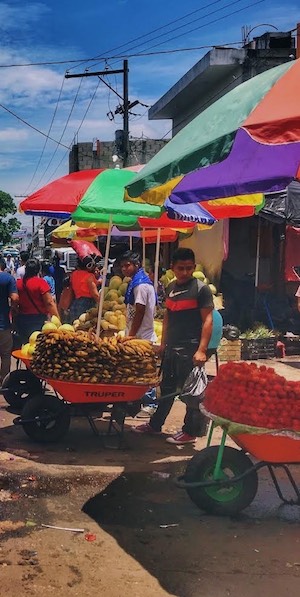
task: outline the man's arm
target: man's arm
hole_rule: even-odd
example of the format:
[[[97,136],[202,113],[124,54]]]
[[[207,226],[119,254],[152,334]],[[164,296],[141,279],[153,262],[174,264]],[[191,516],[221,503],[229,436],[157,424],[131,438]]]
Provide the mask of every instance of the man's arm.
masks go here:
[[[97,302],[101,301],[100,300],[99,293],[95,282],[91,275],[88,279],[87,283],[90,291],[91,293],[91,297]]]
[[[141,325],[144,317],[146,306],[142,304],[136,303],[135,306],[135,314],[131,324],[131,327],[129,331],[129,336],[136,336]]]
[[[299,313],[300,311],[300,297],[298,297],[297,300],[297,306]]]
[[[10,299],[11,309],[12,318],[14,319],[18,312],[19,302],[19,296],[17,292],[11,292],[9,296]]]
[[[200,310],[202,322],[202,330],[199,344],[198,348],[193,357],[194,364],[200,367],[203,366],[207,359],[206,354],[208,346],[212,333],[213,321],[212,314],[213,308],[204,308]]]

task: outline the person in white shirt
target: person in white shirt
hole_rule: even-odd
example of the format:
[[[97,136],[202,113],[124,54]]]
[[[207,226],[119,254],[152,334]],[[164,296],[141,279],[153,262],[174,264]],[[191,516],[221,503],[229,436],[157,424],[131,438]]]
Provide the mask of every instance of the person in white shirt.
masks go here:
[[[153,284],[149,277],[141,266],[141,260],[140,255],[132,251],[128,251],[122,255],[120,262],[120,266],[123,275],[131,278],[131,282],[129,283],[125,297],[125,303],[127,306],[127,335],[155,342],[157,338],[154,329],[154,320],[156,304],[156,295]]]
[[[26,251],[22,251],[20,252],[21,266],[18,267],[16,271],[16,279],[23,279],[23,278],[25,274],[25,267],[27,262],[29,258],[29,253]]]
[[[10,254],[9,253],[5,259],[6,265],[6,271],[12,275],[14,275],[15,269],[14,260]]]
[[[139,254],[132,251],[128,251],[122,255],[120,262],[120,267],[123,275],[131,278],[125,297],[125,303],[127,306],[127,316],[126,335],[148,340],[154,343],[157,339],[154,329],[154,320],[157,301],[156,293],[154,289],[153,283],[141,265],[141,258]],[[137,417],[142,418],[151,416],[156,410],[157,406],[156,401],[156,391],[154,387],[146,393],[142,400],[143,407]]]

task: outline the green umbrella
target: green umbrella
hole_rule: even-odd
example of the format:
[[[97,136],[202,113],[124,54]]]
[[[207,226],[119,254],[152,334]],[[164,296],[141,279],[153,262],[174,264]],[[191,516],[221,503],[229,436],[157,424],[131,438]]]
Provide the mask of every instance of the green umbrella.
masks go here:
[[[72,215],[72,219],[76,222],[85,222],[104,223],[109,222],[115,225],[124,226],[134,226],[137,222],[138,217],[142,216],[155,218],[160,216],[162,212],[162,208],[158,206],[143,205],[133,202],[124,202],[124,187],[131,182],[136,175],[136,173],[126,170],[116,169],[109,169],[102,172],[100,177],[95,178],[85,193],[76,210]]]
[[[96,178],[89,187],[79,205],[72,215],[72,219],[76,222],[92,222],[109,223],[103,269],[102,285],[104,288],[106,281],[107,269],[112,225],[129,226],[136,225],[139,216],[154,217],[159,217],[162,212],[162,207],[147,205],[142,205],[132,202],[124,202],[124,187],[133,179],[136,174],[126,170],[112,169],[103,171],[100,176]],[[103,308],[104,294],[105,293],[101,292],[99,305],[96,335],[99,336]]]

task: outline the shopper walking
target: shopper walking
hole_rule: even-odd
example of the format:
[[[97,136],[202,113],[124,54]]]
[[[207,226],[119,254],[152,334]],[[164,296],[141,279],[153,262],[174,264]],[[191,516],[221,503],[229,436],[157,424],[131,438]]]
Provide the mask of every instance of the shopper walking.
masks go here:
[[[6,263],[2,257],[0,260],[0,357],[1,361],[0,374],[0,387],[4,378],[10,372],[11,354],[13,343],[11,332],[11,313],[14,317],[17,312],[19,300],[15,279],[10,273],[6,272]]]

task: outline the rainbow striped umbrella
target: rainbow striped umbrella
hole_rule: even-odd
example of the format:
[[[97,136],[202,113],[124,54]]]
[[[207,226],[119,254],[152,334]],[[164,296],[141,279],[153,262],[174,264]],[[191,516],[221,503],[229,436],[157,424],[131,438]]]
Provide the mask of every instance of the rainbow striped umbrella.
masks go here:
[[[239,196],[239,203],[243,204],[243,197],[247,194],[257,194],[277,191],[286,188],[292,179],[299,177],[300,151],[300,59],[273,68],[239,85],[210,106],[179,132],[145,167],[127,186],[126,200],[155,205],[163,205],[168,198],[167,208],[192,203],[197,204],[222,198],[224,204],[232,205],[232,198]]]

